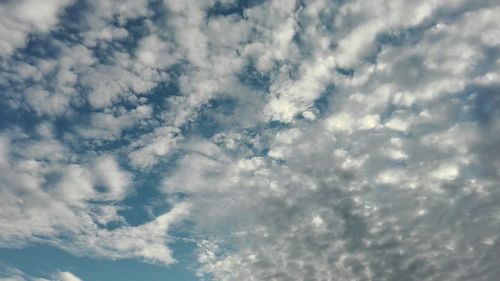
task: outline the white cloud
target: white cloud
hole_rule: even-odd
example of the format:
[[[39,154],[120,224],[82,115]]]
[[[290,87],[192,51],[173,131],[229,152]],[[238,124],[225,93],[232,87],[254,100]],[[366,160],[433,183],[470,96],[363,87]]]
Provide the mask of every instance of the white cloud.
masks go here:
[[[4,247],[22,246],[32,242],[44,242],[59,247],[75,254],[117,259],[124,258],[136,258],[159,264],[169,264],[175,262],[171,252],[167,245],[170,241],[168,233],[170,227],[188,213],[189,208],[188,204],[172,202],[170,210],[141,225],[129,226],[119,213],[120,205],[109,205],[110,201],[121,201],[130,193],[132,185],[132,175],[121,168],[114,157],[104,155],[91,161],[80,160],[80,164],[64,162],[69,158],[68,150],[59,149],[63,155],[52,158],[33,158],[31,146],[38,147],[42,150],[44,145],[62,145],[52,140],[43,140],[39,142],[24,138],[15,138],[12,132],[9,136],[2,135],[0,143],[0,151],[3,157],[0,163],[0,202],[3,211],[0,217],[0,224],[3,230],[0,236],[0,244]],[[119,227],[111,230],[104,226],[110,223],[116,223]],[[99,190],[97,186],[102,186],[105,190]]]
[[[34,33],[50,31],[58,22],[58,17],[65,7],[69,6],[74,1],[68,0],[53,0],[42,2],[34,0],[24,0],[20,1],[3,1],[0,5],[0,55],[11,55],[17,48],[22,47],[26,44],[28,35]]]
[[[5,281],[23,281],[27,280],[34,281],[50,281],[48,279],[37,277],[30,276],[24,272],[16,268],[2,264],[0,264],[0,280]],[[83,281],[74,274],[68,271],[59,271],[52,275],[51,279],[57,281]]]
[[[104,156],[98,159],[93,167],[93,174],[95,175],[96,181],[99,185],[102,185],[108,189],[107,191],[109,199],[116,200],[120,200],[124,198],[127,194],[130,188],[129,188],[132,182],[131,175],[128,173],[121,170],[116,161],[112,156]]]
[[[68,202],[68,204],[79,204],[86,200],[94,198],[97,195],[92,182],[92,177],[91,173],[87,169],[83,168],[76,164],[72,164],[67,167],[65,172],[55,191],[55,195],[61,197],[63,201]]]
[[[133,150],[129,155],[132,164],[137,167],[142,168],[148,168],[159,162],[162,157],[166,157],[177,146],[177,142],[182,139],[182,138],[178,129],[171,127],[158,127],[153,132],[144,135],[138,140],[131,145]]]
[[[498,157],[500,124],[496,92],[498,73],[498,5],[493,1],[350,1],[346,2],[277,0],[248,2],[241,14],[216,15],[215,1],[164,1],[153,12],[146,1],[94,1],[83,11],[81,28],[67,40],[46,37],[58,50],[52,59],[28,54],[8,56],[1,67],[8,70],[0,80],[9,112],[37,116],[33,130],[21,122],[2,128],[0,143],[0,245],[11,247],[42,241],[76,254],[114,259],[135,258],[159,264],[174,263],[169,232],[178,222],[189,221],[189,234],[199,242],[199,274],[213,280],[465,280],[477,275],[488,281],[498,275],[494,265],[499,233],[497,186],[500,169]],[[22,13],[29,1],[1,3],[8,13],[0,23],[0,55],[13,55],[31,33],[45,33],[58,27],[58,16],[70,2],[53,1],[31,18]],[[151,173],[164,176],[159,188],[168,211],[132,227],[121,214],[123,201],[135,190],[136,177]],[[10,25],[15,29],[6,34],[1,27]],[[238,6],[225,0],[222,8]]]
[[[150,35],[142,40],[140,43],[140,46],[138,50],[137,55],[139,61],[147,66],[157,68],[163,69],[175,63],[178,58],[176,58],[174,53],[175,51],[172,45],[167,42],[161,40],[155,35]]]
[[[304,111],[311,106],[314,101],[320,97],[328,84],[333,82],[331,78],[335,61],[331,55],[325,58],[319,58],[310,65],[305,63],[301,66],[302,77],[296,81],[284,80],[275,82],[271,88],[271,93],[276,96],[270,99],[269,106],[266,113],[273,119],[284,122],[291,122],[296,115]]]
[[[489,237],[499,229],[494,222],[472,206],[482,206],[488,196],[493,196],[491,177],[498,178],[494,160],[480,152],[498,148],[490,142],[496,139],[480,129],[484,124],[475,116],[472,98],[468,100],[456,95],[474,83],[487,43],[478,43],[477,32],[463,32],[470,16],[488,15],[492,8],[476,10],[464,2],[397,2],[386,5],[367,5],[361,1],[346,4],[339,8],[324,9],[323,16],[331,20],[329,12],[337,13],[333,41],[338,43],[331,72],[336,66],[353,68],[352,75],[324,73],[325,78],[314,77],[308,91],[300,91],[301,72],[293,72],[285,67],[274,71],[269,102],[265,107],[269,118],[289,123],[289,127],[259,132],[267,137],[268,158],[263,158],[261,166],[249,165],[251,174],[238,169],[241,158],[252,159],[246,150],[235,156],[236,147],[248,145],[248,137],[236,137],[221,145],[217,153],[208,155],[191,152],[182,158],[176,171],[165,178],[166,192],[188,192],[187,200],[193,204],[192,220],[198,223],[200,233],[218,233],[217,237],[200,242],[200,275],[207,274],[217,280],[324,280],[339,279],[393,280],[410,277],[422,280],[443,279],[463,279],[492,261],[487,258],[480,262],[464,264],[464,256],[479,260],[491,241]],[[326,116],[302,122],[293,117],[309,109],[329,82],[335,85]],[[394,42],[378,43],[378,37],[393,32],[395,37],[405,34],[418,42]],[[458,30],[436,36],[432,16],[447,22],[446,30]],[[311,60],[298,61],[291,59],[288,63],[313,74]],[[474,10],[453,18],[446,16],[460,9]],[[310,33],[321,39],[320,26],[314,24]],[[325,58],[321,44],[316,44],[318,56]],[[290,85],[290,91],[272,92],[284,85]],[[223,232],[209,227],[225,222]],[[315,16],[320,12],[308,9],[309,2],[303,10]],[[475,226],[476,230],[460,228],[459,223]],[[499,209],[491,205],[485,213],[495,213]],[[466,222],[463,217],[474,217],[478,222]],[[403,13],[407,8],[415,12],[410,16]],[[364,58],[374,55],[374,64]],[[306,22],[301,22],[301,29],[307,30]],[[493,277],[483,272],[485,280]],[[423,28],[413,34],[412,28]],[[448,51],[454,45],[456,53]],[[474,241],[489,241],[480,245]]]
[[[83,280],[79,278],[72,273],[70,272],[64,271],[66,272],[59,272],[56,277],[57,279],[57,281],[81,281]]]
[[[457,165],[449,164],[444,164],[439,167],[433,172],[431,173],[433,177],[434,177],[440,180],[452,180],[456,178],[459,172],[457,167],[455,166]]]

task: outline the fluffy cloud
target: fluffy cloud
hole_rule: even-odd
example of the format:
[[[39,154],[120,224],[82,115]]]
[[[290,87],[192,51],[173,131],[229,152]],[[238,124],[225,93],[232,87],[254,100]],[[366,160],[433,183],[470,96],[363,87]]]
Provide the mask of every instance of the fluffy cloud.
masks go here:
[[[16,49],[25,45],[30,34],[41,32],[49,32],[58,22],[58,16],[64,9],[74,1],[69,0],[52,0],[42,3],[38,1],[30,0],[24,0],[22,1],[4,1],[0,4],[1,10],[0,15],[2,19],[0,22],[0,55],[11,55]]]
[[[81,281],[81,279],[77,277],[73,274],[70,272],[60,272],[57,277],[58,279],[56,280],[61,281]]]
[[[34,281],[49,281],[49,279],[41,278],[30,276],[18,269],[6,265],[0,264],[0,280],[5,281],[23,281],[27,280]],[[62,281],[80,281],[82,280],[73,273],[66,271],[60,271],[52,275],[51,280]]]
[[[36,141],[32,139],[20,138],[13,140],[3,135],[0,144],[2,159],[0,166],[2,199],[1,203],[3,211],[0,220],[3,230],[0,236],[0,244],[5,247],[18,247],[30,242],[45,242],[78,254],[84,254],[115,259],[129,257],[134,257],[160,264],[171,264],[174,260],[166,244],[171,242],[167,232],[172,225],[188,212],[188,207],[185,203],[176,204],[167,212],[156,217],[152,221],[136,226],[129,226],[122,216],[118,214],[122,207],[113,203],[121,201],[130,193],[132,185],[132,177],[130,173],[123,171],[114,157],[103,155],[89,162],[79,164],[69,163],[64,160],[68,153],[60,143],[49,140]],[[106,226],[113,222],[120,227],[111,229]],[[36,148],[41,151],[35,154],[31,152]],[[51,151],[57,151],[63,155],[55,154]]]
[[[495,1],[326,1],[322,0],[210,1],[90,1],[69,18],[64,16],[72,1],[53,1],[33,17],[26,13],[29,1],[2,3],[6,14],[0,22],[0,52],[5,75],[0,78],[6,121],[1,121],[0,162],[1,246],[18,247],[34,242],[44,242],[77,254],[112,258],[136,258],[160,264],[172,264],[175,255],[168,246],[171,228],[185,221],[190,225],[186,235],[198,242],[199,277],[209,280],[492,280],[499,273],[496,267],[499,233],[497,186],[500,173],[500,162],[497,156],[500,128],[497,91],[499,84],[499,7]],[[167,210],[132,227],[121,213],[126,199],[152,174],[162,177],[159,199]],[[32,45],[23,50],[29,35],[34,33]],[[60,272],[60,280],[78,280],[64,273]]]
[[[301,62],[291,61],[299,71],[293,72],[282,67],[272,81],[270,98],[265,111],[270,119],[292,124],[288,128],[266,129],[253,133],[241,129],[230,143],[215,138],[200,150],[198,146],[179,161],[178,169],[165,179],[164,187],[167,193],[186,192],[193,207],[191,219],[197,222],[200,233],[217,233],[216,237],[200,241],[200,276],[216,280],[329,280],[337,278],[366,280],[433,279],[465,280],[473,277],[488,280],[494,279],[494,253],[498,239],[496,196],[497,161],[485,156],[485,151],[497,151],[491,131],[498,132],[497,111],[485,106],[485,101],[497,104],[488,87],[479,86],[476,81],[488,81],[498,63],[485,49],[491,50],[492,38],[481,41],[482,32],[498,26],[499,22],[488,17],[496,8],[456,1],[439,4],[420,2],[406,7],[415,13],[407,17],[401,14],[404,4],[387,7],[381,4],[351,3],[316,12],[327,19],[335,13],[337,28],[332,63],[319,60],[318,64],[324,71],[316,72],[313,62],[327,53],[319,46],[310,52],[319,54]],[[330,84],[334,86],[325,117],[300,119],[300,113],[315,114],[314,104]],[[310,23],[319,43],[318,26],[305,16],[299,24],[305,31]],[[308,10],[325,4],[317,2],[304,7],[303,12],[318,15]],[[262,148],[267,148],[267,158],[256,157]],[[474,24],[472,18],[481,18],[484,23]],[[465,11],[454,17],[448,16],[457,11]]]

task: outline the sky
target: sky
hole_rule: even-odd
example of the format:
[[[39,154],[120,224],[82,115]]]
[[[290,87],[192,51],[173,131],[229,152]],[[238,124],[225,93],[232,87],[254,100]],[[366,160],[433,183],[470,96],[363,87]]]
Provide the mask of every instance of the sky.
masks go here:
[[[495,0],[49,0],[0,0],[0,281],[134,281],[138,280],[191,281],[467,280],[494,281],[500,274],[500,17],[500,3]]]

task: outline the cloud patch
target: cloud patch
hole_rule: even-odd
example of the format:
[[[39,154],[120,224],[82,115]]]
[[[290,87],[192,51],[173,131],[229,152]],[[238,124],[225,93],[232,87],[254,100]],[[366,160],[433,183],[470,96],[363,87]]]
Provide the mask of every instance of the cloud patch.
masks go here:
[[[21,247],[35,243],[49,244],[78,255],[114,259],[131,258],[163,265],[175,263],[176,253],[169,247],[175,232],[197,245],[196,272],[201,280],[493,280],[498,275],[499,223],[498,185],[500,166],[498,158],[500,127],[497,95],[500,60],[498,5],[495,1],[326,1],[322,0],[220,1],[89,1],[84,4],[57,0],[41,5],[32,1],[3,1],[0,16],[0,38],[2,109],[0,127],[0,246]],[[127,213],[146,209],[147,216],[133,223]],[[68,272],[59,272],[53,279],[80,280]],[[14,281],[31,278],[12,271]]]

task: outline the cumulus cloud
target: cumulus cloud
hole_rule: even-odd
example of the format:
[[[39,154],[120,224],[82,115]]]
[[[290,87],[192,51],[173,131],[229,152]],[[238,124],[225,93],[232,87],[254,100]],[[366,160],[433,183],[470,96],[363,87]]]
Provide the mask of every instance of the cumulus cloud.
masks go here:
[[[79,278],[72,273],[67,271],[65,272],[61,272],[57,274],[57,280],[60,281],[79,281],[83,280]]]
[[[76,254],[84,254],[115,259],[133,257],[160,264],[169,264],[175,261],[167,245],[170,241],[168,233],[170,227],[189,211],[186,203],[176,204],[168,211],[141,225],[129,226],[118,212],[122,207],[112,204],[124,199],[132,190],[132,175],[122,169],[114,157],[104,155],[93,160],[79,164],[66,162],[67,150],[60,155],[31,154],[32,147],[47,151],[45,142],[19,138],[13,140],[7,136],[1,136],[0,148],[2,159],[0,169],[1,203],[3,211],[0,220],[3,230],[0,236],[0,244],[5,247],[20,247],[31,242],[44,242],[60,247]],[[56,151],[65,151],[57,141],[54,145]],[[119,228],[109,229],[105,226],[111,223],[117,224]]]
[[[64,8],[71,4],[73,0],[52,0],[42,3],[38,1],[28,0],[21,1],[3,1],[0,4],[2,8],[0,14],[2,19],[0,22],[0,55],[11,55],[17,48],[22,47],[27,43],[28,37],[31,34],[50,31],[59,21],[58,17],[64,10]]]
[[[288,61],[299,70],[294,72],[284,66],[277,71],[270,88],[271,96],[265,109],[269,119],[292,124],[289,128],[265,129],[256,136],[243,130],[228,143],[215,138],[201,150],[196,149],[182,158],[176,171],[165,179],[164,188],[167,193],[185,192],[193,206],[192,218],[200,228],[200,233],[217,232],[215,237],[200,241],[200,276],[216,280],[329,280],[337,278],[366,280],[433,279],[465,280],[469,278],[494,279],[496,256],[491,254],[497,247],[498,223],[493,215],[499,209],[488,203],[496,201],[496,184],[490,180],[498,175],[490,159],[483,163],[484,153],[476,149],[486,146],[485,150],[496,151],[488,130],[496,130],[496,111],[490,109],[483,115],[478,111],[476,94],[490,100],[489,91],[475,87],[478,77],[490,77],[496,61],[485,49],[491,50],[488,43],[479,38],[481,32],[467,32],[468,27],[487,31],[490,27],[472,24],[474,16],[498,28],[498,21],[489,22],[488,15],[496,9],[485,2],[475,6],[467,2],[420,3],[370,4],[356,2],[338,6],[330,5],[319,13],[316,7],[326,6],[320,0],[306,5],[296,16],[305,31],[310,23],[318,43],[322,29],[312,20],[306,20],[309,14],[330,19],[335,15],[336,38],[328,44],[338,45],[330,52],[318,45],[303,62]],[[312,118],[317,99],[325,94],[330,84],[334,91],[327,101],[330,107],[322,119]],[[260,158],[242,147],[255,145],[267,148],[267,157]],[[210,225],[224,227],[224,231],[211,229]],[[408,9],[414,11],[410,17],[402,15]],[[324,60],[329,52],[332,57],[331,64]],[[315,60],[322,71],[315,72]]]
[[[48,243],[76,254],[110,258],[135,258],[159,264],[175,263],[175,255],[169,247],[173,227],[187,221],[186,235],[198,244],[198,277],[209,280],[493,280],[498,274],[499,214],[498,200],[500,116],[498,90],[500,9],[496,1],[327,1],[323,0],[210,1],[89,1],[74,12],[72,1],[52,1],[35,13],[34,1],[2,2],[4,14],[0,22],[1,87],[6,121],[0,121],[0,246],[19,247],[36,242]],[[152,175],[161,177],[158,198],[166,209],[133,226],[127,222],[125,201]],[[80,280],[69,273],[60,272],[56,280]],[[152,209],[150,201],[140,208]]]
[[[20,270],[11,266],[0,264],[0,280],[5,281],[23,281],[27,280],[34,281],[49,281],[49,279],[31,276]],[[50,280],[63,281],[80,281],[82,280],[73,273],[68,271],[59,271],[52,275]]]

